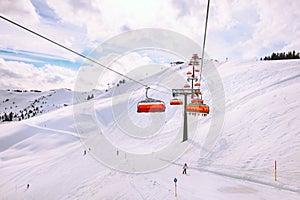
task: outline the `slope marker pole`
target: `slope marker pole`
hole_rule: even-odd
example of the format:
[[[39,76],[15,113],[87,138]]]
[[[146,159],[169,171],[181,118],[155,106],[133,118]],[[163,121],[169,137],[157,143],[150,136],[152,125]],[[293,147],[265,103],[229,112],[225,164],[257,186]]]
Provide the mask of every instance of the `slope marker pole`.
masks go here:
[[[176,198],[177,196],[177,178],[175,176],[174,181],[174,194]]]
[[[275,159],[274,166],[274,180],[277,181],[277,162]]]

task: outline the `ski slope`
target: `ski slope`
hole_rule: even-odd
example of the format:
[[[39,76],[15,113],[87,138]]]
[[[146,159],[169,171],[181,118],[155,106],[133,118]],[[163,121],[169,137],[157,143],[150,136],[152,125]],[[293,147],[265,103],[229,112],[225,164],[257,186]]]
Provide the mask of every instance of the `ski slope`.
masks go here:
[[[0,199],[143,199],[203,199],[208,200],[247,199],[286,199],[295,200],[300,198],[300,120],[299,116],[300,108],[300,61],[294,60],[284,61],[250,61],[228,62],[220,64],[217,67],[223,82],[226,99],[226,107],[225,118],[222,130],[212,150],[204,157],[200,157],[202,146],[207,134],[213,112],[207,117],[189,116],[190,126],[197,122],[196,135],[188,140],[189,145],[180,158],[173,160],[164,160],[166,166],[161,169],[146,173],[124,173],[110,168],[95,159],[96,151],[94,147],[90,149],[82,144],[82,135],[78,134],[73,114],[73,106],[59,106],[35,117],[20,121],[0,123]],[[85,103],[93,103],[96,119],[104,135],[121,151],[144,154],[163,148],[178,138],[176,134],[182,125],[182,108],[167,107],[164,123],[158,134],[142,139],[125,134],[126,124],[122,124],[127,113],[136,126],[143,128],[151,124],[153,119],[148,115],[138,115],[135,111],[137,101],[143,99],[144,89],[136,87],[133,83],[128,82],[117,89],[128,91],[124,94],[113,90],[106,92],[96,92],[95,98]],[[15,95],[2,91],[3,95],[10,95],[20,107],[37,98],[36,93],[28,93]],[[47,102],[47,106],[70,104],[69,90],[59,90],[60,94]],[[152,79],[162,79],[174,70],[185,75],[186,70],[183,65],[182,69],[168,69],[152,75]],[[129,110],[113,116],[112,105],[116,105],[128,105]],[[153,91],[151,97],[164,99],[167,105],[170,96]],[[274,159],[278,164],[278,181],[274,182]],[[189,164],[188,175],[181,175],[182,167],[185,162]],[[210,100],[209,90],[205,88],[204,97],[208,105]],[[177,198],[174,194],[174,177],[178,178],[177,187]],[[111,158],[126,161],[127,157],[121,154]],[[122,95],[129,95],[129,101],[123,102]],[[31,186],[26,189],[27,183]],[[7,98],[1,94],[1,98]]]

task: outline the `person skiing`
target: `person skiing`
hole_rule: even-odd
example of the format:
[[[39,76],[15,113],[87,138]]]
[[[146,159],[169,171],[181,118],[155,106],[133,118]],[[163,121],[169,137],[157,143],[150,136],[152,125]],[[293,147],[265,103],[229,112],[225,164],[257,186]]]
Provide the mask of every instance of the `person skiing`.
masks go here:
[[[186,174],[187,174],[187,171],[186,171],[188,167],[186,162],[183,167],[183,172],[181,173]]]

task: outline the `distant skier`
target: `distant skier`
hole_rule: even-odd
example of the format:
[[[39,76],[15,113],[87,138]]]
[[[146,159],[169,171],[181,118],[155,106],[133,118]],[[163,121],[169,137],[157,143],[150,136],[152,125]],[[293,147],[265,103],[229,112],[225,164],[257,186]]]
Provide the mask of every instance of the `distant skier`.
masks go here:
[[[186,162],[183,167],[183,172],[181,173],[186,174],[187,174],[187,169],[188,167]]]
[[[86,150],[84,150],[83,156],[87,155],[86,154]]]
[[[27,186],[27,191],[29,189],[30,185],[28,183]]]

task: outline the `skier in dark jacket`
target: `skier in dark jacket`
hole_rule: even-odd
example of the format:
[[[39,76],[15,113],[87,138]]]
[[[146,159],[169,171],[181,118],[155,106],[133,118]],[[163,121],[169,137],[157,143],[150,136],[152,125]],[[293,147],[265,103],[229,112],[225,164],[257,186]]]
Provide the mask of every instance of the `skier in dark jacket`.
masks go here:
[[[186,162],[183,167],[183,172],[181,173],[186,174],[187,174],[187,171],[186,171],[188,167]]]

